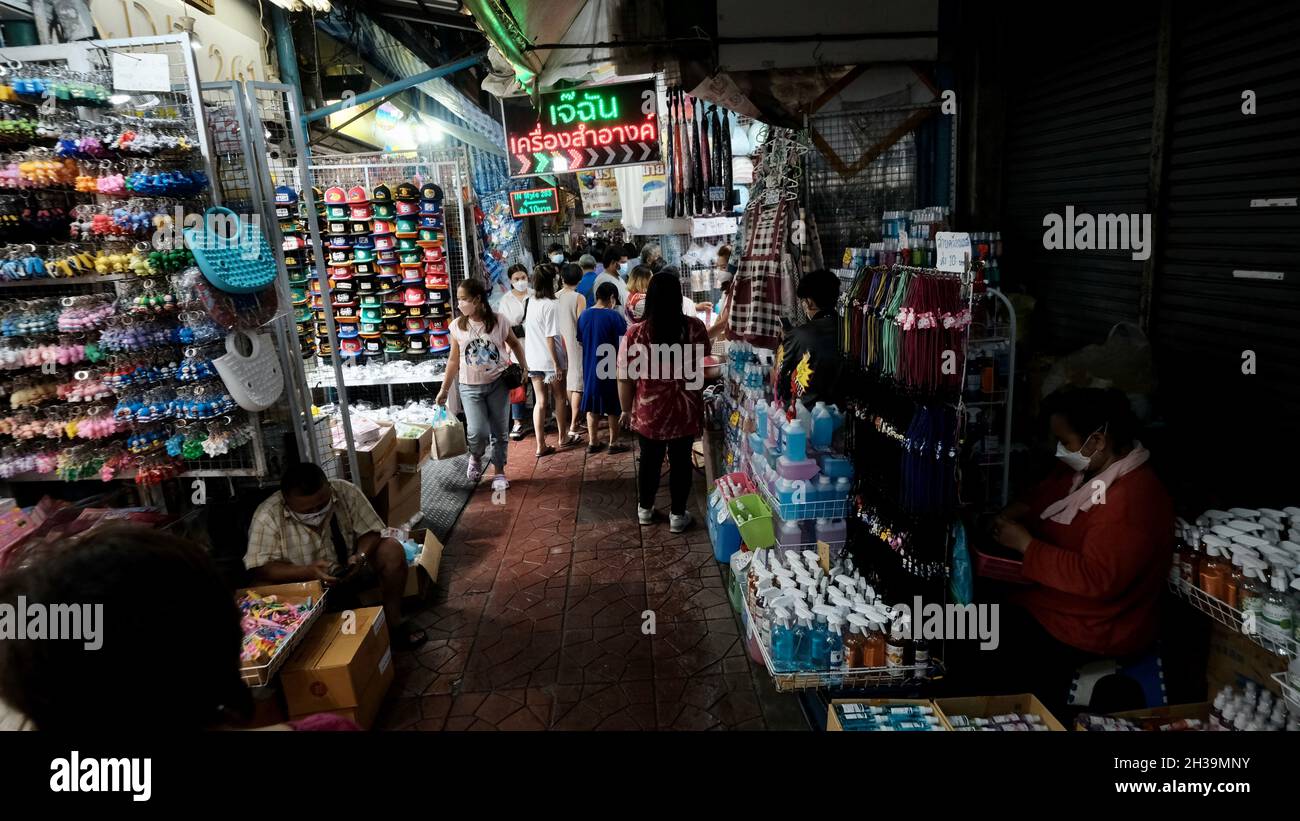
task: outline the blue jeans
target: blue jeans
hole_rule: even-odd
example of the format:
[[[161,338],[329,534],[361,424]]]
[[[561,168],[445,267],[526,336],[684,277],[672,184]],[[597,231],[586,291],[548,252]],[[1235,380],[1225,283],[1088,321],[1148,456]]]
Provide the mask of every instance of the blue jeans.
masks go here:
[[[483,457],[490,439],[492,444],[492,463],[500,473],[506,464],[509,426],[509,390],[499,377],[491,383],[476,385],[459,384],[460,395],[466,418],[466,438],[469,452],[479,458]]]

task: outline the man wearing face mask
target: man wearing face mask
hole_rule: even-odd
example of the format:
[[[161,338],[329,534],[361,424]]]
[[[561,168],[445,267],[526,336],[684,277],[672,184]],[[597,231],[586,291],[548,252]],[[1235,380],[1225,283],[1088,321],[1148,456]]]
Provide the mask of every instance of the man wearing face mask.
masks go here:
[[[1003,634],[1032,646],[1032,656],[1046,675],[1055,675],[1048,698],[1065,692],[1074,669],[1092,660],[1133,656],[1149,649],[1157,637],[1160,595],[1166,583],[1172,553],[1170,547],[1174,518],[1172,502],[1149,462],[1149,453],[1136,438],[1137,422],[1126,395],[1117,389],[1068,389],[1049,396],[1044,409],[1057,442],[1058,469],[1034,489],[1025,500],[1013,504],[992,520],[989,531],[994,541],[1024,556],[1022,577],[1034,585],[1012,599],[1029,615],[1020,638],[1004,627]]]
[[[554,243],[548,247],[548,259],[554,264],[558,265],[563,264],[566,260],[566,255],[563,246],[557,243]]]
[[[329,480],[318,466],[306,462],[290,466],[281,478],[280,489],[259,505],[250,524],[248,549],[244,561],[256,584],[275,584],[316,580],[330,588],[334,606],[352,607],[355,594],[377,583],[381,589],[386,618],[396,647],[410,647],[424,642],[424,634],[400,624],[400,604],[408,572],[404,549],[397,540],[381,536],[385,525],[358,487],[341,479]]]
[[[796,295],[809,319],[803,324],[788,331],[778,351],[776,392],[783,402],[788,403],[796,393],[805,406],[811,409],[818,400],[834,405],[842,397],[844,358],[839,351],[839,329],[840,319],[837,308],[840,291],[839,278],[829,270],[821,269],[806,274],[798,284]]]

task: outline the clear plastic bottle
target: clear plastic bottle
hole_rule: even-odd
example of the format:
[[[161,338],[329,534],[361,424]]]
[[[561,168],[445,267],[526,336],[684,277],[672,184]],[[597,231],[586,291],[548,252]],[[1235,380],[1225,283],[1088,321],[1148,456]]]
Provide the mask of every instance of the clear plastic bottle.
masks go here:
[[[1222,540],[1211,535],[1204,538],[1207,544],[1206,555],[1201,562],[1199,572],[1199,588],[1212,597],[1221,601],[1225,600],[1227,574],[1222,561],[1218,543]]]
[[[800,602],[795,605],[796,624],[795,629],[795,669],[803,671],[812,669],[812,658],[810,636],[812,629],[812,613]]]
[[[849,632],[844,638],[844,666],[846,670],[865,667],[866,632],[868,628],[868,621],[859,614],[849,613],[846,618],[849,625]]]
[[[838,612],[832,608],[833,612],[827,618],[826,654],[828,665],[829,676],[827,682],[831,687],[840,686],[843,677],[835,674],[842,672],[845,665],[844,640],[843,633],[843,621]]]
[[[1268,593],[1268,587],[1262,580],[1263,564],[1254,560],[1246,560],[1243,564],[1243,578],[1240,586],[1238,598],[1246,625],[1254,625],[1257,632],[1262,620],[1262,612]]]
[[[797,636],[788,611],[780,605],[776,605],[772,608],[774,613],[771,640],[771,648],[773,665],[776,672],[781,673],[793,672],[796,668],[796,649]]]
[[[1265,634],[1275,639],[1290,639],[1293,635],[1291,602],[1287,590],[1287,578],[1281,568],[1274,567],[1270,590],[1265,599],[1260,615],[1261,627]]]

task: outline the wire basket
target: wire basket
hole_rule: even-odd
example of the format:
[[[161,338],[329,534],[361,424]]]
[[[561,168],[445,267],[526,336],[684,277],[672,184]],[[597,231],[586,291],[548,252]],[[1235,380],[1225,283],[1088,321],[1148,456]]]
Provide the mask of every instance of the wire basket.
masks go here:
[[[1288,711],[1294,714],[1300,714],[1300,688],[1294,684],[1289,680],[1287,672],[1273,673],[1271,677],[1280,687],[1287,705]]]
[[[937,677],[942,671],[941,663],[934,659],[928,664],[893,667],[854,668],[831,671],[802,671],[790,673],[777,672],[769,650],[758,633],[755,621],[752,617],[747,598],[742,594],[740,598],[742,605],[747,637],[758,646],[768,673],[771,677],[775,688],[779,692],[791,692],[824,689],[856,689],[910,686]]]
[[[842,519],[847,517],[848,499],[823,500],[799,503],[780,503],[764,482],[757,482],[759,492],[775,516],[783,521],[789,522],[813,519]]]
[[[293,633],[278,647],[271,659],[261,665],[241,667],[241,678],[250,687],[262,687],[271,682],[306,634],[310,632],[316,621],[324,611],[326,592],[316,599],[308,614]]]
[[[1170,578],[1169,585],[1172,592],[1188,601],[1192,606],[1208,615],[1217,622],[1245,636],[1266,649],[1278,655],[1293,658],[1300,655],[1300,645],[1293,638],[1275,634],[1254,625],[1252,616],[1249,624],[1245,613],[1214,597],[1182,578],[1175,580]]]

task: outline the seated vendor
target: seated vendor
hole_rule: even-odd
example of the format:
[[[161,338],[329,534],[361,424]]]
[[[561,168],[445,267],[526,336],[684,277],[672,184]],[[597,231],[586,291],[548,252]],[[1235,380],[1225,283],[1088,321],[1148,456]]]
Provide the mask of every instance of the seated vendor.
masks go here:
[[[1151,649],[1158,632],[1159,603],[1171,560],[1174,515],[1170,498],[1148,461],[1149,453],[1135,437],[1137,423],[1125,394],[1118,390],[1076,389],[1054,393],[1045,404],[1061,465],[1023,500],[1008,507],[991,522],[990,534],[996,542],[1023,555],[1022,577],[1035,585],[1012,598],[1032,617],[1028,628],[1038,634],[1040,645],[1024,651],[1049,674],[1059,676],[1060,686],[1067,689],[1074,668],[1093,659],[1130,657]]]
[[[394,646],[400,649],[423,643],[424,633],[400,624],[400,603],[407,579],[408,568],[403,546],[395,539],[382,537],[385,525],[359,488],[343,479],[328,480],[322,470],[314,464],[302,463],[288,467],[277,491],[257,508],[250,526],[248,548],[244,562],[257,583],[270,584],[318,580],[335,592],[334,604],[353,598],[358,591],[379,584]]]
[[[836,405],[843,397],[844,358],[839,351],[840,317],[837,308],[840,292],[840,279],[830,270],[820,269],[806,274],[799,283],[795,292],[809,319],[786,333],[777,356],[776,381],[775,389],[782,402],[788,405],[795,392],[806,407],[812,408],[817,400]],[[799,390],[794,389],[797,381]]]

